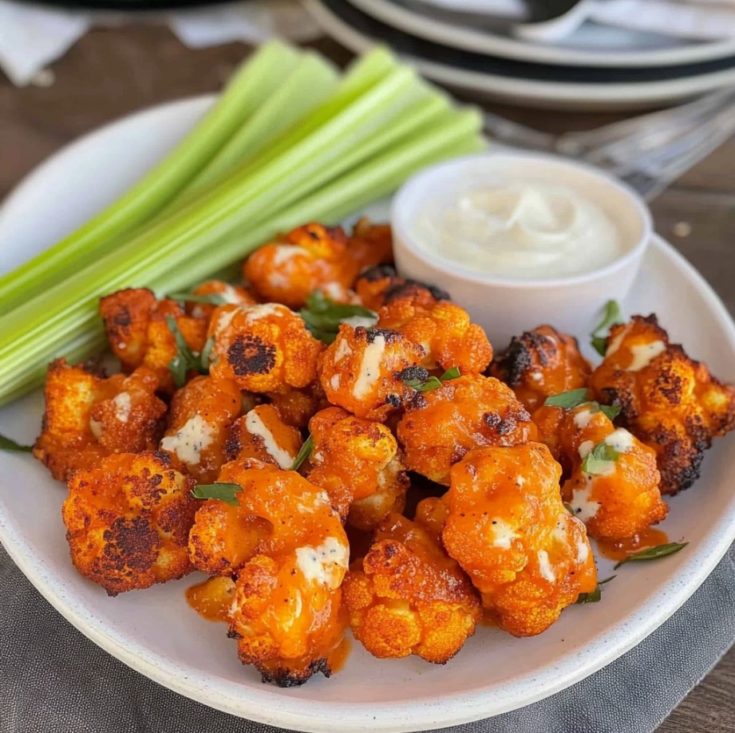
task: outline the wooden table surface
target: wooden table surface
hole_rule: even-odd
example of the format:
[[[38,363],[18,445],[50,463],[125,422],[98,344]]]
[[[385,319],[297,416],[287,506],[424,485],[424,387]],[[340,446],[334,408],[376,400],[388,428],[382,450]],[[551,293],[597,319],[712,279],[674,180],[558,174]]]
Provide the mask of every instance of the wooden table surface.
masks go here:
[[[164,101],[217,90],[246,52],[245,47],[236,43],[212,49],[194,51],[184,48],[167,29],[151,26],[134,26],[92,31],[51,67],[54,78],[50,86],[17,89],[0,73],[0,200],[26,173],[55,150],[85,132],[129,112]],[[732,314],[735,308],[735,138],[680,179],[652,204],[657,230],[674,244],[715,287]],[[658,733],[732,733],[735,729],[735,647],[661,725]],[[492,110],[545,130],[586,129],[608,121],[606,116],[520,110],[495,105]],[[327,40],[315,44],[339,63],[348,60],[351,55]]]

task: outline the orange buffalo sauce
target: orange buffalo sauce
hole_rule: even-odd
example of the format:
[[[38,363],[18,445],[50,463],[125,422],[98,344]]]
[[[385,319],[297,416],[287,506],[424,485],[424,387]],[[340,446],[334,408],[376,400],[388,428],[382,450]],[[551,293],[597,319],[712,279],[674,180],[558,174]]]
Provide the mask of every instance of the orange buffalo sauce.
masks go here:
[[[598,540],[597,544],[600,554],[609,559],[617,562],[623,560],[630,554],[655,546],[668,543],[668,537],[666,533],[660,530],[649,527],[645,530],[629,538],[622,540]]]
[[[213,621],[228,622],[228,612],[231,604],[234,587],[234,582],[228,577],[214,577],[190,587],[186,591],[186,598],[189,605],[203,618]]]
[[[327,663],[332,674],[333,674],[341,670],[344,666],[351,650],[351,643],[349,639],[345,637],[341,641],[328,655]]]

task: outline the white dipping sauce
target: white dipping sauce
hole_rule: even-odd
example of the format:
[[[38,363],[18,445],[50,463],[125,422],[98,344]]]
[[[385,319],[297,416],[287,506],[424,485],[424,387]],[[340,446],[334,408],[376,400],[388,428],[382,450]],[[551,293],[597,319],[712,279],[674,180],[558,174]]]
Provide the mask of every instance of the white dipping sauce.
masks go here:
[[[508,181],[507,183],[466,185],[443,205],[433,201],[420,212],[415,223],[419,240],[426,251],[481,272],[519,279],[546,279],[589,272],[613,261],[623,253],[623,247],[618,230],[603,208],[579,191],[568,187],[530,179]]]

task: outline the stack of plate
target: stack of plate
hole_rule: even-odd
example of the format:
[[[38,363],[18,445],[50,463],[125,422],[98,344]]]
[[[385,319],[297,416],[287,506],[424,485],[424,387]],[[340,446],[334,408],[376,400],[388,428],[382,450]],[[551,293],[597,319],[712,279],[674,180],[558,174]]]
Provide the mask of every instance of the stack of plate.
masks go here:
[[[556,109],[632,109],[666,104],[735,83],[735,39],[693,43],[660,35],[587,23],[561,42],[552,45],[523,40],[512,35],[510,24],[480,24],[475,18],[415,0],[308,0],[308,5],[326,33],[358,53],[377,43],[387,44],[429,78],[454,88],[508,102]]]

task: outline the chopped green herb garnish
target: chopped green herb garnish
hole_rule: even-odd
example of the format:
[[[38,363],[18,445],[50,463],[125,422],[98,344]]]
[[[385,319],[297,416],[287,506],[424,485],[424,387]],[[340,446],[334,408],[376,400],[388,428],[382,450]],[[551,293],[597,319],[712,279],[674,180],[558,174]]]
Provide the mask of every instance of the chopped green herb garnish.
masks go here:
[[[638,552],[629,555],[614,566],[615,569],[628,562],[632,562],[649,561],[654,560],[674,554],[686,547],[688,542],[682,543],[667,543],[648,548]]]
[[[581,467],[584,472],[590,474],[605,474],[610,468],[610,464],[615,462],[619,456],[619,452],[612,446],[603,441],[597,444],[585,457]]]
[[[547,398],[544,403],[547,406],[554,406],[568,409],[572,409],[584,403],[589,402],[589,394],[587,388],[580,388],[561,393]]]
[[[331,343],[335,339],[341,323],[352,318],[368,319],[373,326],[377,319],[377,314],[363,306],[357,305],[337,303],[328,298],[320,291],[315,291],[308,297],[306,307],[301,309],[300,313],[307,327],[314,337],[326,343]]]
[[[612,421],[620,412],[620,407],[617,405],[603,405],[597,402],[588,399],[588,391],[585,387],[565,392],[546,398],[544,405],[549,406],[555,406],[567,409],[571,409],[587,403],[592,411],[601,411]]]
[[[592,592],[579,594],[576,604],[580,604],[595,603],[601,600],[602,591],[601,586],[613,580],[616,576],[614,575],[603,580],[599,581],[596,587]]]
[[[460,378],[461,374],[459,367],[453,367],[446,370],[443,374],[438,377],[432,375],[425,378],[419,378],[413,377],[403,381],[410,387],[421,392],[429,392],[441,387],[444,382]]]
[[[202,372],[208,372],[211,359],[211,352],[214,345],[214,337],[210,336],[205,343],[199,358],[200,367]]]
[[[313,449],[313,439],[311,435],[309,435],[302,445],[293,463],[290,468],[290,470],[297,471],[309,457]]]
[[[614,300],[610,300],[605,304],[603,316],[600,322],[591,334],[591,344],[600,355],[604,356],[606,349],[606,342],[609,330],[612,325],[623,322],[620,305]]]
[[[191,350],[179,329],[173,316],[167,315],[166,319],[167,325],[175,340],[177,352],[169,364],[169,369],[173,377],[175,385],[178,389],[185,384],[188,372],[192,370],[207,374],[209,367],[209,360],[213,342],[209,339],[201,353]]]
[[[2,435],[0,435],[0,450],[3,450],[15,452],[31,452],[34,447],[31,445],[22,445],[13,440]]]
[[[232,505],[238,505],[237,495],[241,490],[241,486],[233,483],[214,483],[210,484],[198,484],[191,492],[192,496],[197,499],[217,499]]]
[[[166,296],[170,299],[178,301],[199,303],[215,305],[220,305],[225,304],[228,302],[224,296],[217,293],[205,294],[183,293],[173,293]]]
[[[612,421],[620,414],[621,409],[619,405],[602,405],[598,403],[595,403],[602,412]]]

